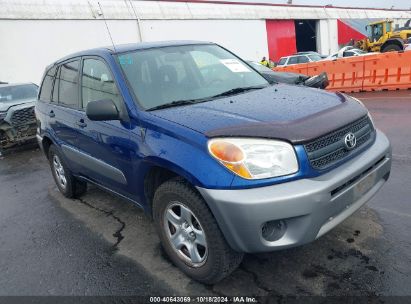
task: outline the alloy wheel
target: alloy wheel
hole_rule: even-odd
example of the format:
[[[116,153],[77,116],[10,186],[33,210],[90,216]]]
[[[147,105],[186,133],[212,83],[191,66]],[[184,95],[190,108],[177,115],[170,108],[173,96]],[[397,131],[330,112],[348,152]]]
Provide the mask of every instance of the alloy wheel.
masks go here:
[[[166,209],[164,213],[164,228],[166,231],[167,236],[173,250],[176,252],[180,259],[190,266],[195,267],[201,267],[206,261],[208,253],[208,247],[205,233],[199,221],[192,211],[186,206],[179,202],[171,202]]]

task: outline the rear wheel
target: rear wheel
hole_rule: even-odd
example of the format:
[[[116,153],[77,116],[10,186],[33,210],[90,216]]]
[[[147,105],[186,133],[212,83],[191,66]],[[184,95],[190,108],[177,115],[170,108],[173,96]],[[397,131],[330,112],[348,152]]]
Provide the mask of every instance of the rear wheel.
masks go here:
[[[179,267],[186,274],[196,280],[208,284],[215,283],[228,276],[240,263],[244,254],[236,252],[230,248],[220,230],[215,219],[202,198],[189,184],[180,179],[173,179],[162,184],[157,190],[154,196],[153,205],[153,211],[155,223],[163,246],[166,252],[175,265]]]
[[[60,153],[54,145],[51,145],[49,149],[48,157],[53,177],[58,188],[61,193],[65,196],[69,198],[77,197],[81,195],[86,192],[87,188],[86,182],[80,181],[75,178],[65,163]]]

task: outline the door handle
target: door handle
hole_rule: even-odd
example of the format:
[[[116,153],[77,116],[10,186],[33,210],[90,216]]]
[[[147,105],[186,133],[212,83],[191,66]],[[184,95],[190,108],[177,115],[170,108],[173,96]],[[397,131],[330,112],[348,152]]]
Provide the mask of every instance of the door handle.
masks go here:
[[[87,122],[86,124],[82,118],[81,120],[77,121],[76,125],[77,124],[80,128],[83,128],[87,126]]]
[[[52,118],[55,117],[55,114],[53,110],[51,110],[48,115],[50,115],[48,116]]]

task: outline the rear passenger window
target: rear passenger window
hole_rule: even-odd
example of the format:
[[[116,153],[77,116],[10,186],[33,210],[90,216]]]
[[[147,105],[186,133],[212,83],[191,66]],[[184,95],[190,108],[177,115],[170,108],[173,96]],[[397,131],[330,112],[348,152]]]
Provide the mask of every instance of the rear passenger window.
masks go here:
[[[82,83],[81,87],[82,91],[82,105],[85,109],[88,103],[87,102],[107,99],[111,99],[116,105],[119,110],[120,108],[120,100],[119,93],[114,82],[113,78],[109,69],[103,61],[96,59],[85,59],[83,63],[82,79]]]
[[[304,56],[299,56],[298,59],[298,63],[305,63],[309,62],[309,61],[308,57]]]
[[[71,107],[78,107],[78,83],[79,59],[71,62],[65,63],[60,66],[59,72],[56,81],[58,78],[58,87],[56,82],[55,86],[59,88],[57,93],[58,99],[59,103]],[[55,94],[53,94],[53,99],[55,98]]]
[[[53,67],[47,71],[43,81],[40,93],[40,95],[39,99],[46,102],[50,102],[51,100],[51,95],[54,79],[56,71],[56,67]]]

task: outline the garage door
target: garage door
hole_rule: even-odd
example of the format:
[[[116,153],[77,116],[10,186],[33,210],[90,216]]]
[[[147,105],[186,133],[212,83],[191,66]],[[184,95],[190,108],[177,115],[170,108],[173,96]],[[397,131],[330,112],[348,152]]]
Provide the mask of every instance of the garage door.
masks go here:
[[[267,38],[269,53],[269,58],[274,61],[277,62],[280,57],[290,55],[296,52],[296,40],[295,27],[294,20],[266,20],[266,24]]]

